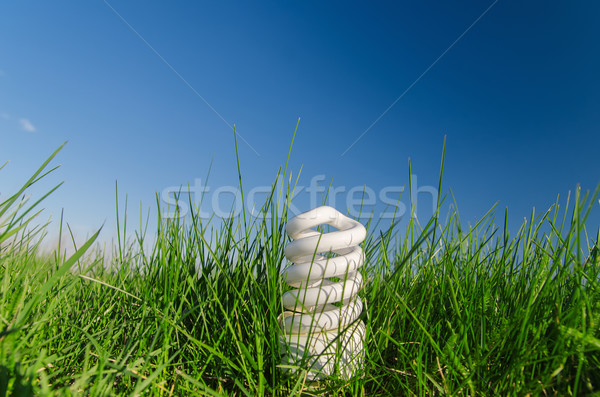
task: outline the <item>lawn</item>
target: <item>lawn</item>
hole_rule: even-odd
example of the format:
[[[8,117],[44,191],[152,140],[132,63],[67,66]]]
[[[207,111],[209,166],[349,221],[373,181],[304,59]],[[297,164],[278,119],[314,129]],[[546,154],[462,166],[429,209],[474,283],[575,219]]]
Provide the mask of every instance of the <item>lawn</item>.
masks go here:
[[[284,231],[296,178],[290,175],[287,164],[273,176],[273,191],[260,210],[262,217],[250,217],[247,209],[239,216],[221,220],[200,218],[197,211],[143,226],[132,234],[122,203],[117,202],[118,242],[111,253],[94,246],[95,234],[69,258],[62,254],[66,240],[51,254],[43,253],[39,245],[45,230],[29,221],[43,203],[43,197],[26,202],[20,200],[29,187],[47,174],[58,149],[17,193],[0,199],[0,395],[283,395],[585,395],[600,391],[600,260],[598,254],[598,225],[585,224],[591,211],[598,211],[598,190],[588,194],[576,189],[567,202],[530,216],[517,231],[510,232],[506,222],[507,214],[491,209],[473,227],[465,227],[456,211],[447,214],[452,195],[438,197],[438,211],[423,225],[413,220],[382,229],[375,219],[361,219],[369,231],[363,245],[366,265],[361,269],[366,283],[360,294],[365,306],[361,318],[366,325],[366,356],[363,370],[350,380],[332,378],[316,383],[308,382],[303,371],[285,372],[280,367],[278,315],[282,312],[281,295],[287,288],[278,275],[285,264],[283,249],[289,240]],[[157,197],[156,211],[163,211]],[[238,163],[241,182],[244,170]]]

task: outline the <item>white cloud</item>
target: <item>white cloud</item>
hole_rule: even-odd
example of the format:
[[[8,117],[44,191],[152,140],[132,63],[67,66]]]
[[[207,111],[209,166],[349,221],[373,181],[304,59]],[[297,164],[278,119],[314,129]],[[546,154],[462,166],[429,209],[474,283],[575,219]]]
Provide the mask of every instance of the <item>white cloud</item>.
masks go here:
[[[3,120],[7,120],[10,119],[10,115],[9,114],[5,112],[1,112],[0,114],[0,118],[5,119]]]
[[[22,129],[25,131],[30,132],[35,132],[36,130],[36,129],[32,123],[27,119],[25,118],[21,118],[19,121],[20,124]]]

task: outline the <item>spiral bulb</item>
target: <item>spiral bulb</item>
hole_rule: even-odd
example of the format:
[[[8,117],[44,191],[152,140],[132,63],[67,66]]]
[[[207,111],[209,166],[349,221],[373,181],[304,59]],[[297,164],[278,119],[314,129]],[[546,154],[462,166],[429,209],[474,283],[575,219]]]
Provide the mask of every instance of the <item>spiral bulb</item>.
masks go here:
[[[321,206],[292,218],[286,225],[286,233],[294,240],[285,247],[285,256],[292,263],[281,271],[282,277],[289,286],[296,288],[283,294],[282,303],[286,310],[279,318],[281,330],[282,363],[290,365],[305,365],[308,371],[307,379],[318,380],[335,374],[341,378],[350,379],[362,364],[364,358],[363,341],[366,331],[364,323],[358,319],[364,306],[357,294],[362,285],[362,276],[357,270],[363,263],[363,251],[359,245],[365,239],[366,231],[363,225],[328,206]],[[339,230],[324,234],[312,229],[323,224],[331,225]]]

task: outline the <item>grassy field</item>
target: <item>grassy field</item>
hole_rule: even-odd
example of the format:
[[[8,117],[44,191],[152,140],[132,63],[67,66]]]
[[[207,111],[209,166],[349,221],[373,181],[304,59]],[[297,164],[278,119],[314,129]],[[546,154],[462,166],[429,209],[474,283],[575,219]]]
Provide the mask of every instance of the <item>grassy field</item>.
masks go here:
[[[332,379],[311,385],[300,373],[287,375],[280,368],[278,316],[283,310],[279,299],[285,288],[279,277],[286,237],[284,231],[294,181],[285,166],[274,179],[273,193],[260,210],[265,217],[240,216],[222,221],[200,219],[197,212],[166,220],[126,238],[126,213],[117,214],[119,241],[115,251],[107,254],[93,247],[94,236],[70,258],[60,254],[66,241],[51,255],[41,253],[39,239],[44,230],[26,223],[42,203],[21,203],[22,194],[49,170],[51,157],[21,190],[0,203],[0,396],[11,395],[302,395],[589,395],[600,391],[600,261],[598,255],[598,225],[585,225],[590,211],[598,211],[598,192],[587,195],[577,189],[563,209],[557,205],[540,214],[534,214],[511,236],[504,221],[495,226],[493,208],[474,227],[464,228],[457,213],[435,214],[428,223],[420,225],[411,220],[406,227],[395,226],[382,231],[372,222],[364,222],[370,231],[364,245],[367,265],[361,270],[367,283],[360,294],[365,304],[362,319],[367,326],[365,370],[349,381]],[[443,197],[438,198],[438,208],[449,208]],[[105,256],[111,258],[110,266],[104,266]]]

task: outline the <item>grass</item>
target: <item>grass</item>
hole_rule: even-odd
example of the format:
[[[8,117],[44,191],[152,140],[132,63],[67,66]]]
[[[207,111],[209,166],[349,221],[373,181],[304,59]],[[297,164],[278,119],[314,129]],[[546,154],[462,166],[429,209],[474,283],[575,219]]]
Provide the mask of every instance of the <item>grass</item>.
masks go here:
[[[260,210],[263,217],[240,216],[219,222],[198,218],[198,211],[158,222],[150,243],[147,223],[127,239],[127,215],[117,211],[119,237],[115,252],[107,254],[92,247],[96,234],[67,259],[58,247],[54,254],[42,254],[39,246],[44,227],[32,227],[39,201],[32,204],[20,200],[29,187],[53,169],[47,170],[57,150],[16,194],[0,203],[0,396],[11,395],[300,395],[578,395],[598,393],[600,386],[600,264],[598,256],[598,232],[585,226],[589,214],[598,203],[598,192],[583,195],[578,188],[563,210],[557,204],[542,214],[534,214],[511,236],[505,221],[496,227],[492,208],[475,227],[464,228],[457,212],[441,215],[445,197],[438,197],[438,210],[427,224],[420,225],[412,218],[401,231],[397,224],[380,232],[374,220],[365,221],[369,231],[364,247],[367,265],[361,270],[367,282],[360,294],[365,304],[362,318],[367,328],[365,369],[350,381],[331,379],[310,385],[300,373],[291,376],[280,369],[278,314],[282,312],[280,297],[285,288],[279,277],[287,237],[283,232],[295,183],[285,166],[274,178],[272,193]]]

